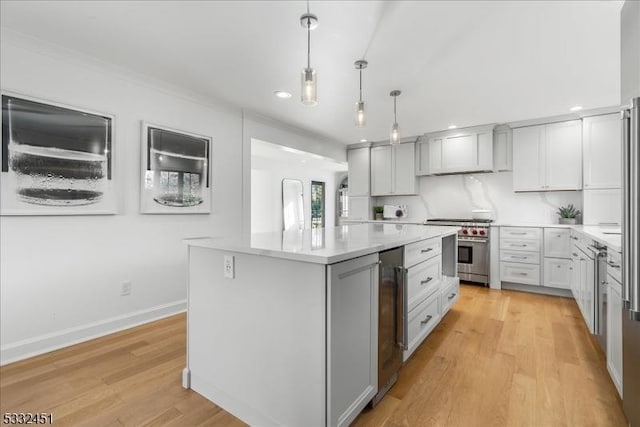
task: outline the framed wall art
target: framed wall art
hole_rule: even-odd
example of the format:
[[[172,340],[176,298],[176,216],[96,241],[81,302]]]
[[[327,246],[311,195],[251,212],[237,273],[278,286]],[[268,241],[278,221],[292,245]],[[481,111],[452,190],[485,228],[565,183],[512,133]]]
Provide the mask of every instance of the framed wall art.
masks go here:
[[[210,213],[211,197],[211,168],[210,164],[211,146],[211,138],[148,123],[142,121],[142,145],[141,212],[151,214],[203,214]]]
[[[114,214],[116,210],[115,188],[113,177],[113,149],[114,117],[109,115],[2,91],[2,140],[0,186],[0,215],[63,215]]]

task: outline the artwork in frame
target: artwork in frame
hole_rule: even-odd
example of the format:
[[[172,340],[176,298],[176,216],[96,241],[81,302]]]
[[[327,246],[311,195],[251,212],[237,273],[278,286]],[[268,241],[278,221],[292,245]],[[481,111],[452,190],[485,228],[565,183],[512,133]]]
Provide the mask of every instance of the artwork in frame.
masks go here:
[[[116,214],[116,201],[113,174],[113,150],[114,116],[4,91],[2,91],[2,140],[0,186],[0,215],[69,215]]]
[[[148,214],[205,214],[210,213],[211,203],[211,138],[209,137],[143,122],[142,123],[142,145],[141,212]]]

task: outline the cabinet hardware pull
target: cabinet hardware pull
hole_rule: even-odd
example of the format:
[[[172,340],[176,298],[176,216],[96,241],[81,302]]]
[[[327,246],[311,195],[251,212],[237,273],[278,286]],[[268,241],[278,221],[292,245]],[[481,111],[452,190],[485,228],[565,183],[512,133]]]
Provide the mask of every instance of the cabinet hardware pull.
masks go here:
[[[423,280],[420,282],[422,286],[422,284],[425,284],[431,281],[432,279],[433,281],[433,277],[427,277],[427,279]]]
[[[524,232],[510,232],[511,235],[525,235],[528,233]]]
[[[527,276],[529,274],[527,273],[521,272],[516,274],[523,276]]]
[[[431,320],[433,316],[431,315],[427,315],[427,316],[424,320],[420,322],[422,326],[426,324]]]
[[[521,256],[511,255],[511,258],[522,259],[527,259],[529,258],[525,256]]]
[[[578,254],[576,253],[572,253],[572,256],[577,257],[578,257]]]
[[[511,244],[511,246],[520,247],[526,247],[529,245],[525,244]]]
[[[452,293],[449,297],[448,295],[448,300],[449,300],[453,299],[456,295],[456,293]]]
[[[612,262],[608,262],[608,265],[612,267],[617,269],[621,267],[620,266],[619,264],[616,264]]]
[[[421,250],[421,253],[424,253],[429,252],[433,250],[433,248],[429,248]]]

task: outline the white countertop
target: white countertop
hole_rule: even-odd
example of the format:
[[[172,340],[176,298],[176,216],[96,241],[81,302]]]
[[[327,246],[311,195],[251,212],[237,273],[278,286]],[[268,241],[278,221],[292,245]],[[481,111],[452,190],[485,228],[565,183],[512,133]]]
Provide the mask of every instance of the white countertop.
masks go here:
[[[390,224],[409,224],[422,225],[425,223],[422,221],[412,221],[401,219],[395,219],[373,220],[365,220],[345,219],[341,219],[342,224],[352,224],[367,223]]]
[[[331,264],[393,248],[434,237],[441,237],[456,234],[460,227],[415,225],[409,224],[349,224],[331,228],[310,229],[298,231],[263,233],[252,233],[250,241],[228,238],[206,238],[184,239],[185,243],[191,246],[223,250],[322,264]]]

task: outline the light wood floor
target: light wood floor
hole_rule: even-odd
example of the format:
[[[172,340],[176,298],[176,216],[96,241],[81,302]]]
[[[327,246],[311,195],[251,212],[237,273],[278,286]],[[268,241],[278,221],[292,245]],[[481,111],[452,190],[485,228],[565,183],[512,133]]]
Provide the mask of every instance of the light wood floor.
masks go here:
[[[493,291],[473,286],[462,286],[461,297],[452,310],[402,369],[399,381],[375,409],[364,411],[355,422],[355,426],[614,426],[627,427],[620,403],[604,366],[603,356],[586,330],[576,305],[572,300],[510,291]],[[54,425],[119,426],[239,426],[243,423],[192,391],[182,389],[180,382],[185,359],[185,316],[180,315],[0,368],[0,412],[54,412]]]

